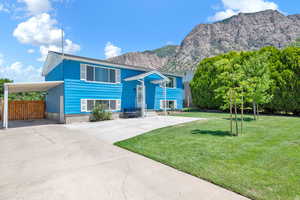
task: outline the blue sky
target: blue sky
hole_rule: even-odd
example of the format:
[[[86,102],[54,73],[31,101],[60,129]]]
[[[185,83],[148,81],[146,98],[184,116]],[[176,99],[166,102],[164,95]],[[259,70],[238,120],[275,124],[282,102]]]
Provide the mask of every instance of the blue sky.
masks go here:
[[[134,51],[141,51],[158,48],[167,44],[179,44],[195,25],[202,23],[209,23],[232,16],[240,12],[254,12],[267,9],[276,9],[286,14],[293,14],[300,13],[299,0],[192,0],[112,0],[108,1],[96,0],[88,0],[84,1],[76,0],[0,0],[0,78],[7,77],[19,82],[26,81],[41,81],[40,71],[48,49],[53,50],[59,50],[61,31],[61,24],[64,28],[65,46],[67,53],[103,59],[123,53]]]

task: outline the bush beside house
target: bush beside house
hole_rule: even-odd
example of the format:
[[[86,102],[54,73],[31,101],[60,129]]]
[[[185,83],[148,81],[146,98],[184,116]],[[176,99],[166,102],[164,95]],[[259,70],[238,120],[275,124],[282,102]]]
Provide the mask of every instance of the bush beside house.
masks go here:
[[[98,121],[111,120],[112,118],[112,113],[109,111],[107,111],[105,110],[103,105],[99,104],[100,105],[96,105],[91,114],[91,116],[90,121],[94,122]]]

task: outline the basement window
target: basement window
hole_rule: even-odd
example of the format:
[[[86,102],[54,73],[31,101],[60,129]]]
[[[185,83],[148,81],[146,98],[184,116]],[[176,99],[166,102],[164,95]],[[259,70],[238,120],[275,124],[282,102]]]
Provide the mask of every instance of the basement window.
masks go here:
[[[98,99],[81,99],[81,112],[89,112],[93,111],[94,107],[98,105],[102,105],[103,106],[105,110],[112,111],[116,111],[121,109],[121,101],[117,99],[118,100],[114,100]]]
[[[166,106],[166,109],[170,109],[172,110],[177,108],[177,101],[175,100],[161,100],[160,103],[160,109],[165,109]]]

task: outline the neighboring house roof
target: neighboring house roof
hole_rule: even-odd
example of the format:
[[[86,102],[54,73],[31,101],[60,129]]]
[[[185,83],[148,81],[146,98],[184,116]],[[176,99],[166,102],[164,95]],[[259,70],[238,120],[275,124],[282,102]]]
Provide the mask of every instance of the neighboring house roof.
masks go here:
[[[63,54],[59,52],[49,51],[45,62],[43,67],[42,74],[44,77],[64,59],[71,60],[86,62],[103,65],[115,67],[144,71],[148,72],[149,71],[153,71],[153,69],[151,68],[137,66],[121,64],[116,63],[105,60],[98,59],[85,57],[68,54]],[[179,73],[175,73],[163,72],[163,74],[164,74],[183,77],[183,75]]]

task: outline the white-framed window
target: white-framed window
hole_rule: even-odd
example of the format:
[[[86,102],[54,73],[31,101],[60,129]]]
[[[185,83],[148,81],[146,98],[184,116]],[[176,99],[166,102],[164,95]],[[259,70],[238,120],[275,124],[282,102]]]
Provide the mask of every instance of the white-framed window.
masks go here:
[[[81,68],[80,79],[92,82],[111,83],[120,83],[120,71],[119,69],[109,68],[99,66],[83,64],[82,63]]]
[[[81,112],[91,112],[93,110],[95,106],[100,104],[103,105],[105,110],[112,111],[116,111],[121,110],[121,100],[117,99],[81,99]]]
[[[165,107],[168,109],[176,109],[177,107],[177,101],[175,100],[160,100],[160,109],[165,109]]]
[[[167,81],[166,87],[169,88],[176,88],[176,77],[168,76],[166,77],[168,77],[170,81],[168,83]]]

